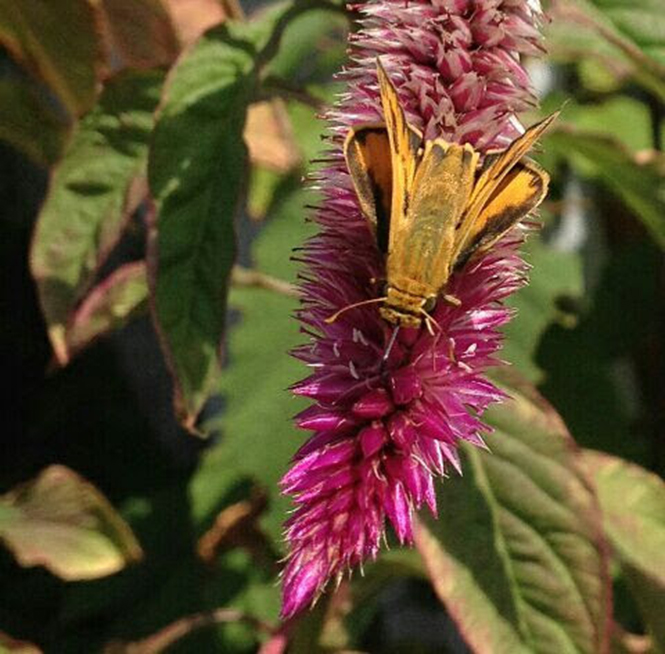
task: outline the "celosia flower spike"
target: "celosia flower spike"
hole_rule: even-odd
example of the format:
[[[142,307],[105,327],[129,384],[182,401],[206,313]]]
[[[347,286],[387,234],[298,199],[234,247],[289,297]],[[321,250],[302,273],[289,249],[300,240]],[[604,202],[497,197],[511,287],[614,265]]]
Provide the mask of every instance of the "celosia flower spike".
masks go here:
[[[283,490],[294,498],[296,509],[285,526],[289,552],[283,576],[283,617],[291,617],[314,601],[328,582],[377,555],[388,520],[401,544],[412,541],[412,513],[424,504],[437,513],[433,479],[461,469],[457,448],[460,440],[484,447],[480,433],[489,431],[479,418],[487,406],[505,397],[484,375],[487,368],[498,363],[494,357],[501,343],[500,329],[511,315],[501,302],[524,283],[526,267],[516,252],[523,235],[516,228],[487,253],[471,261],[452,277],[445,290],[461,301],[460,307],[440,300],[432,313],[438,330],[396,329],[381,318],[376,304],[365,304],[341,313],[333,323],[325,320],[344,307],[382,296],[379,280],[385,279],[384,260],[360,207],[343,157],[342,144],[352,126],[383,121],[375,63],[379,56],[397,91],[408,121],[429,139],[441,137],[450,142],[469,143],[479,152],[504,147],[523,131],[515,115],[535,103],[520,56],[538,54],[540,9],[536,0],[372,0],[356,7],[364,15],[362,29],[352,37],[351,67],[339,76],[348,88],[328,117],[331,141],[330,164],[313,176],[324,200],[315,215],[321,231],[303,249],[302,306],[299,318],[311,341],[297,349],[294,354],[312,368],[312,374],[292,389],[315,402],[295,419],[300,428],[313,432],[282,481]]]

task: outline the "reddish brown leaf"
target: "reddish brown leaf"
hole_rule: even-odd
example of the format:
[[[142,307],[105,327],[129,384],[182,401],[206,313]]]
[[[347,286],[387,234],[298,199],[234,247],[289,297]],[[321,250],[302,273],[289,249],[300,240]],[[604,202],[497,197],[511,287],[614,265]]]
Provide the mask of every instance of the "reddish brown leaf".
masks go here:
[[[126,67],[139,68],[147,68],[164,65],[169,65],[176,59],[181,47],[167,6],[160,0],[101,0],[99,5],[101,22],[111,71]]]
[[[144,260],[122,266],[112,273],[92,290],[77,309],[66,331],[67,359],[71,359],[98,338],[124,325],[134,316],[146,310],[148,293],[146,265]]]
[[[255,104],[249,108],[244,134],[252,162],[256,164],[281,173],[288,172],[301,162],[301,156],[294,142],[291,125],[283,103],[279,99]]]
[[[227,17],[220,0],[165,0],[180,40],[185,44],[189,44],[196,40],[201,34],[209,28],[224,21]]]

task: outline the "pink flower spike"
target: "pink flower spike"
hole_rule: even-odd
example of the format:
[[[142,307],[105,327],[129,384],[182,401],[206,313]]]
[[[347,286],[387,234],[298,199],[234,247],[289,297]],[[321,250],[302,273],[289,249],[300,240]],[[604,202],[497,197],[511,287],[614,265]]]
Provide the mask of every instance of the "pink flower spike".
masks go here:
[[[394,405],[390,398],[389,394],[385,388],[381,388],[370,392],[361,397],[353,406],[352,411],[356,417],[369,420],[379,418],[394,412]]]
[[[386,259],[359,204],[343,155],[343,144],[352,127],[384,121],[377,80],[377,57],[394,84],[407,120],[427,138],[471,144],[482,156],[490,149],[503,148],[522,132],[516,114],[535,102],[521,56],[541,52],[539,29],[541,16],[538,0],[371,0],[354,6],[363,16],[362,29],[351,36],[351,64],[337,78],[347,85],[336,106],[327,115],[331,149],[325,155],[327,164],[311,176],[323,198],[313,217],[321,229],[300,251],[302,304],[298,317],[310,341],[292,353],[312,368],[310,376],[293,387],[293,393],[311,399],[314,404],[296,417],[297,426],[311,432],[282,481],[283,491],[292,496],[296,508],[286,524],[287,557],[282,579],[282,618],[290,618],[316,601],[329,581],[377,556],[389,524],[400,542],[411,543],[414,512],[425,505],[436,516],[435,477],[462,471],[458,448],[461,442],[485,449],[482,433],[492,431],[481,422],[483,410],[506,396],[485,377],[488,367],[496,365],[502,327],[512,316],[502,301],[525,283],[527,268],[517,253],[526,231],[518,225],[485,254],[474,258],[454,273],[444,290],[460,303],[439,301],[430,312],[438,330],[399,328],[384,321],[376,303],[356,306],[331,323],[325,320],[342,308],[382,297]]]

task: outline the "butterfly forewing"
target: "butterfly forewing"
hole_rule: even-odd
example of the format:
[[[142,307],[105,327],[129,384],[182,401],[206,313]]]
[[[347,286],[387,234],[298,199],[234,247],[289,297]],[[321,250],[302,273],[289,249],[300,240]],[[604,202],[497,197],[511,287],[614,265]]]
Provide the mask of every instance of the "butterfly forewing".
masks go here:
[[[452,267],[452,257],[455,240],[455,229],[464,211],[473,187],[478,156],[471,147],[449,144],[442,140],[427,142],[414,179],[412,195],[406,213],[393,217],[391,224],[391,244],[387,264],[388,279],[402,288],[409,288],[409,280],[425,287],[429,294],[436,295],[449,277]]]
[[[383,112],[390,143],[393,175],[392,176],[393,183],[390,222],[389,251],[392,251],[395,244],[395,225],[404,218],[408,209],[413,188],[414,180],[420,157],[419,152],[422,141],[420,134],[408,124],[396,91],[380,62],[377,69]]]

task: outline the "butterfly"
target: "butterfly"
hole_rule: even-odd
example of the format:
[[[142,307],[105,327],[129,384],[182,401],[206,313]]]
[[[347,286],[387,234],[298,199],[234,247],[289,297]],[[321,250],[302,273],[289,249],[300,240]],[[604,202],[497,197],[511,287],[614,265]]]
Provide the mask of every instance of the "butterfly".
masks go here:
[[[461,268],[473,257],[487,251],[515,224],[539,206],[547,194],[549,176],[544,170],[524,156],[558,116],[558,112],[529,128],[504,150],[488,152],[480,165],[481,154],[469,144],[450,143],[440,138],[428,140],[407,121],[394,85],[378,59],[377,72],[385,123],[351,128],[344,145],[345,160],[362,212],[370,224],[379,248],[386,258],[386,296],[361,303],[381,302],[380,315],[388,322],[399,326],[419,328],[425,318],[428,329],[433,321],[429,314],[441,296],[453,304],[460,304],[458,299],[444,292],[452,273]],[[341,312],[327,319],[331,323]]]

